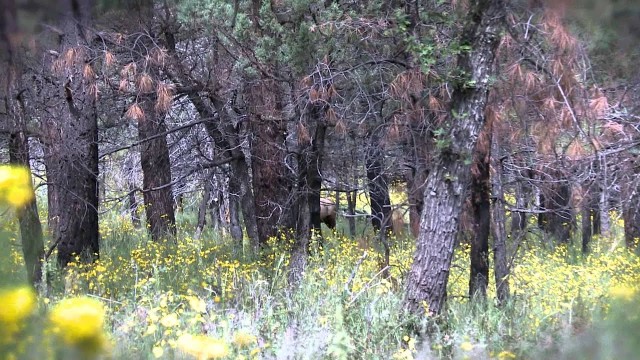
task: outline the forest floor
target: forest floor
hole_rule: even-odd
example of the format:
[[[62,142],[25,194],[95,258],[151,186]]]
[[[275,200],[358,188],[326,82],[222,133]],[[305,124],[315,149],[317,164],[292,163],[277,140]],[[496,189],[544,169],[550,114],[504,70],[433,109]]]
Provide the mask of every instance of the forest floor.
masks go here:
[[[220,232],[206,231],[200,239],[192,239],[194,215],[181,215],[177,242],[151,243],[143,230],[134,228],[126,217],[111,215],[100,223],[102,241],[100,261],[90,265],[71,264],[63,275],[47,263],[48,284],[24,316],[0,312],[1,356],[8,359],[61,358],[165,359],[482,359],[551,358],[580,359],[631,358],[639,349],[640,320],[636,294],[640,283],[640,259],[625,249],[615,228],[611,237],[594,239],[589,255],[580,254],[578,245],[544,246],[540,236],[533,231],[518,247],[512,246],[513,262],[509,282],[512,299],[501,307],[496,306],[494,282],[491,277],[486,301],[470,301],[468,295],[469,251],[464,243],[457,248],[448,284],[448,305],[445,313],[437,317],[427,311],[421,318],[410,318],[402,314],[403,281],[413,257],[413,241],[408,238],[395,238],[391,256],[391,279],[382,278],[380,256],[371,239],[357,241],[342,234],[343,223],[334,235],[326,231],[322,247],[314,245],[301,286],[293,291],[287,286],[288,242],[272,239],[272,248],[257,259],[247,256],[243,244],[235,244]],[[11,245],[0,256],[0,272],[6,280],[0,293],[0,310],[12,299],[24,295],[24,287],[16,286],[24,276],[20,245],[14,224],[5,221],[1,243]],[[74,317],[79,308],[97,308],[90,317]]]

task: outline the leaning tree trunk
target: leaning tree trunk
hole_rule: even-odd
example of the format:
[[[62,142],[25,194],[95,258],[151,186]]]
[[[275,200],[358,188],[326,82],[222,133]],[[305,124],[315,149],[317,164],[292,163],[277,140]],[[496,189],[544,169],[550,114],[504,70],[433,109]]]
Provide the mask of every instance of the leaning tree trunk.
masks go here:
[[[485,299],[489,276],[489,254],[488,252],[491,217],[490,194],[491,190],[490,177],[490,166],[489,162],[491,141],[491,124],[487,123],[481,133],[479,139],[474,156],[474,163],[471,170],[472,175],[470,193],[474,224],[471,242],[469,293],[470,298],[478,297],[480,299]]]
[[[485,121],[484,114],[496,51],[500,38],[499,25],[504,14],[504,3],[500,0],[472,0],[471,10],[461,38],[461,43],[471,49],[460,54],[458,60],[458,67],[468,78],[458,83],[453,92],[449,114],[448,145],[440,150],[435,165],[427,178],[424,197],[424,207],[421,218],[419,236],[412,266],[408,275],[405,299],[405,309],[416,315],[424,315],[426,305],[431,312],[440,313],[444,307],[449,273],[458,230],[461,210],[466,197],[470,178],[470,157],[476,145],[478,135]]]
[[[79,255],[81,261],[91,261],[97,257],[99,252],[98,211],[98,180],[97,113],[95,103],[98,93],[94,78],[85,74],[95,73],[91,66],[85,34],[91,10],[89,1],[65,1],[60,4],[63,16],[61,44],[58,52],[63,55],[51,65],[53,73],[47,76],[45,95],[50,106],[43,118],[43,141],[45,145],[45,163],[47,174],[48,196],[49,209],[48,216],[53,242],[57,247],[58,253],[57,258],[59,267],[64,267]]]

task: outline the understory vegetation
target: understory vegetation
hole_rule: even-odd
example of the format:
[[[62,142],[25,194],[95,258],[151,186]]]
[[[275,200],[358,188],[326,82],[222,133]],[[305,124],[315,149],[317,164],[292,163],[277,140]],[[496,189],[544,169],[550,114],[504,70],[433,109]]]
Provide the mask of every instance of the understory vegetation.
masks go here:
[[[567,358],[627,358],[637,350],[636,334],[640,324],[635,304],[640,275],[640,258],[624,248],[614,229],[612,237],[595,239],[590,254],[583,257],[578,246],[546,246],[533,232],[512,251],[511,301],[500,308],[494,303],[495,289],[491,282],[487,303],[468,300],[469,247],[464,242],[457,247],[448,288],[448,309],[438,318],[425,309],[424,317],[412,318],[402,314],[403,281],[413,257],[413,239],[394,238],[389,279],[383,278],[375,237],[364,235],[357,241],[344,235],[340,225],[334,234],[324,229],[324,241],[315,240],[307,269],[299,288],[293,292],[287,285],[288,244],[272,238],[272,249],[256,259],[245,255],[250,252],[219,231],[209,230],[197,240],[192,238],[195,218],[188,210],[178,218],[179,232],[176,242],[150,242],[144,229],[135,229],[128,218],[114,214],[104,217],[100,225],[103,243],[101,259],[92,264],[71,263],[63,274],[57,271],[53,263],[46,263],[46,278],[39,297],[13,312],[7,306],[12,296],[32,297],[24,286],[24,264],[14,222],[4,220],[2,242],[2,275],[9,280],[0,293],[0,331],[5,332],[0,347],[4,358],[25,359],[33,358],[196,359],[350,359],[423,359],[442,358],[465,359]],[[73,315],[79,309],[96,305],[105,315]],[[63,328],[56,327],[55,316],[66,318]]]

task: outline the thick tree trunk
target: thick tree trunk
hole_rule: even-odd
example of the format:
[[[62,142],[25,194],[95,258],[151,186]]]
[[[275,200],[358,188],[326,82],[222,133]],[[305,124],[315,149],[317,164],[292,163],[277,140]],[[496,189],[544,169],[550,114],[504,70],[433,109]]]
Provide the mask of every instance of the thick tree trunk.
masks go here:
[[[436,163],[429,175],[425,186],[424,207],[421,218],[420,232],[412,266],[408,276],[405,303],[406,309],[415,315],[424,315],[426,305],[431,312],[440,313],[444,307],[449,273],[455,244],[459,228],[460,213],[467,194],[470,177],[470,157],[475,148],[479,132],[485,121],[484,114],[496,50],[500,38],[499,25],[504,15],[504,3],[500,0],[478,0],[472,2],[471,9],[460,43],[469,46],[471,50],[460,54],[458,60],[458,67],[468,78],[456,85],[453,92],[449,118],[448,145],[440,150]]]
[[[491,189],[489,156],[490,158],[491,134],[492,130],[490,124],[486,124],[481,133],[479,141],[474,154],[474,162],[471,172],[472,175],[470,193],[473,216],[474,221],[473,228],[473,233],[471,241],[469,293],[470,298],[477,297],[481,299],[485,299],[489,276],[489,237],[491,218],[491,212],[490,195]]]
[[[260,247],[266,246],[267,240],[278,235],[280,230],[294,227],[296,222],[293,209],[294,200],[291,196],[294,182],[285,165],[286,147],[285,143],[287,130],[286,122],[282,115],[280,100],[282,91],[277,83],[260,79],[248,87],[247,100],[250,109],[249,115],[252,132],[254,136],[251,146],[252,159],[253,185],[258,234]]]
[[[3,53],[0,58],[0,64],[6,65],[6,87],[4,91],[5,114],[15,132],[10,134],[9,145],[9,162],[30,170],[29,141],[25,131],[27,126],[27,115],[20,93],[22,85],[19,64],[13,56],[13,45],[8,38],[0,38],[0,49]],[[44,250],[43,233],[38,212],[35,196],[31,201],[18,210],[17,214],[28,281],[35,286],[42,280],[42,263],[44,259]],[[4,21],[0,21],[4,26],[0,26],[0,36],[10,36],[19,32],[15,21],[15,3],[5,4],[4,14],[0,15],[0,20],[5,16]]]
[[[299,179],[298,211],[298,215],[296,227],[297,231],[292,250],[289,274],[289,281],[291,285],[297,285],[301,278],[301,274],[305,270],[311,237],[314,231],[319,235],[321,228],[320,207],[321,173],[326,131],[327,127],[323,118],[324,114],[323,106],[317,104],[312,104],[307,111],[307,126],[315,128],[313,136],[306,145],[301,146],[298,164]]]
[[[48,185],[49,221],[53,242],[57,245],[59,266],[64,267],[78,255],[81,261],[91,261],[97,257],[99,252],[98,211],[98,163],[96,95],[89,91],[94,84],[93,79],[84,77],[83,73],[90,62],[84,50],[87,45],[84,32],[90,16],[90,4],[86,1],[63,1],[60,6],[63,17],[62,29],[65,34],[58,53],[72,57],[72,66],[53,65],[54,72],[51,76],[45,93],[51,103],[56,105],[43,115],[43,141],[45,145],[45,161]]]
[[[492,208],[492,229],[494,244],[494,273],[498,303],[503,305],[508,301],[510,294],[508,278],[509,274],[508,258],[507,243],[506,245],[507,238],[505,226],[506,219],[505,210],[504,192],[502,183],[503,166],[500,154],[500,139],[497,133],[494,132],[491,148],[491,165],[494,171],[492,178],[492,196],[494,200]]]
[[[153,242],[173,238],[176,234],[174,205],[171,182],[171,166],[166,136],[160,136],[144,142],[140,145],[141,164],[143,175],[143,196],[147,226]],[[156,112],[155,105],[157,99],[155,95],[148,95],[143,97],[141,106],[145,115],[138,122],[138,132],[140,140],[150,138],[166,132],[166,127],[163,114]]]

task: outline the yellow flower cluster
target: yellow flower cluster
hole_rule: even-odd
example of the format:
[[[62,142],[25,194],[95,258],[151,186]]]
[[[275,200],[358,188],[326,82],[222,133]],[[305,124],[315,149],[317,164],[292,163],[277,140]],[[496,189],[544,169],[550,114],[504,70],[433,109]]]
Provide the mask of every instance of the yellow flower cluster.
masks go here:
[[[227,345],[223,340],[201,335],[191,335],[187,334],[181,336],[178,340],[178,348],[184,352],[195,357],[199,360],[216,359],[220,359],[229,355],[230,351]]]
[[[49,319],[54,332],[59,336],[66,345],[72,346],[88,354],[96,354],[102,351],[106,344],[105,334],[103,329],[105,316],[105,309],[102,303],[95,299],[87,297],[77,297],[75,298],[68,298],[61,301],[53,308],[49,316]]]
[[[18,208],[23,206],[33,199],[34,194],[31,182],[31,174],[27,168],[10,165],[0,166],[0,204],[6,204],[12,207]]]
[[[0,344],[13,341],[13,337],[20,329],[25,321],[34,311],[36,304],[36,295],[34,291],[31,287],[24,286],[0,290]]]

